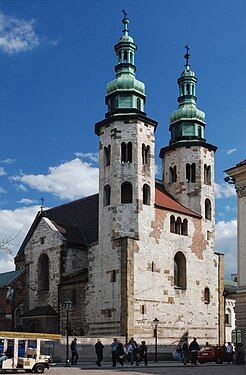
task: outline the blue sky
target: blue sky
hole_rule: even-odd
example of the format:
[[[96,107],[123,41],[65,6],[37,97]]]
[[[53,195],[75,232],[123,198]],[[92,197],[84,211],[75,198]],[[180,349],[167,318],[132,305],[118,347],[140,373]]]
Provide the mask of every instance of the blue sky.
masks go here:
[[[160,122],[156,134],[156,159],[159,166],[158,156],[160,148],[169,143],[169,116],[177,107],[178,90],[176,81],[184,66],[184,44],[189,43],[191,50],[191,65],[198,77],[197,91],[198,107],[206,112],[206,140],[219,147],[216,156],[216,190],[217,250],[226,253],[226,275],[236,271],[235,249],[236,231],[236,202],[234,189],[223,183],[223,171],[245,158],[245,144],[246,132],[245,119],[246,109],[244,92],[246,85],[245,65],[246,53],[245,23],[246,1],[157,1],[72,1],[0,1],[0,121],[1,126],[0,169],[0,236],[4,238],[17,233],[21,227],[21,233],[12,244],[13,253],[17,249],[37,210],[41,197],[45,197],[45,205],[49,207],[93,193],[97,188],[97,159],[98,139],[94,132],[94,123],[104,118],[106,110],[104,99],[106,85],[114,76],[115,57],[113,48],[122,32],[121,9],[126,9],[130,19],[129,29],[138,46],[136,57],[137,77],[146,84],[148,116]],[[12,267],[11,259],[6,256],[0,262],[0,271]]]

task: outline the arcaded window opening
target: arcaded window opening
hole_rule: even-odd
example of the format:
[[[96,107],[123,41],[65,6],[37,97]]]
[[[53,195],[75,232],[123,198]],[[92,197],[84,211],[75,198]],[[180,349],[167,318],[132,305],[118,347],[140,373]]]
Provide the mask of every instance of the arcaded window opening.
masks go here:
[[[175,233],[175,217],[172,215],[170,218],[170,231],[171,233]]]
[[[148,165],[149,167],[150,163],[150,148],[149,144],[147,147],[145,144],[142,144],[142,162],[144,165]]]
[[[38,277],[39,283],[38,288],[39,286],[39,291],[48,291],[49,289],[49,259],[47,255],[45,254],[44,254],[40,256],[38,262]]]
[[[109,166],[110,165],[111,157],[111,146],[109,145],[106,147],[105,145],[104,150],[104,164],[105,166]]]
[[[172,183],[173,183],[177,181],[177,177],[176,166],[172,167],[170,167],[169,170],[169,182]]]
[[[175,223],[175,233],[177,234],[181,234],[181,229],[182,221],[180,217],[178,217]]]
[[[137,98],[137,108],[140,112],[141,110],[141,102],[140,98]]]
[[[186,260],[184,254],[181,252],[177,252],[174,258],[174,286],[179,288],[186,289]]]
[[[148,184],[144,184],[143,187],[143,204],[148,205],[150,205],[150,186]]]
[[[124,51],[123,56],[124,63],[125,62],[129,61],[128,60],[128,56],[127,51]]]
[[[188,236],[188,220],[186,219],[184,219],[181,225],[181,234],[187,236]]]
[[[207,198],[205,201],[205,219],[210,220],[211,220],[211,201]]]
[[[204,183],[208,185],[211,185],[211,166],[210,166],[206,164],[204,166]]]
[[[132,203],[132,184],[129,182],[123,182],[121,186],[121,203],[125,204],[128,203]]]
[[[123,142],[121,144],[121,162],[124,163],[132,163],[132,143],[130,142],[127,143]]]
[[[206,304],[209,304],[210,302],[210,291],[208,287],[207,286],[204,290],[204,300]]]
[[[146,305],[141,305],[140,307],[140,311],[142,315],[146,314]]]
[[[110,185],[105,185],[104,188],[104,193],[103,200],[104,206],[106,206],[110,205],[111,195],[111,189]]]
[[[194,163],[191,164],[187,163],[186,166],[186,182],[192,182],[192,183],[196,182],[196,164]]]

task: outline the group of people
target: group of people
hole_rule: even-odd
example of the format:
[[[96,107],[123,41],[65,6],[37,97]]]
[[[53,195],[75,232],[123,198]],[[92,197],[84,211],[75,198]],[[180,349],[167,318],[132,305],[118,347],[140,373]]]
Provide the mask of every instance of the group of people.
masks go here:
[[[188,365],[187,364],[190,360],[192,365],[193,364],[196,365],[197,363],[198,353],[200,349],[200,347],[198,343],[196,338],[195,337],[189,346],[188,341],[189,340],[185,339],[181,347],[179,344],[176,350],[176,358],[178,361],[182,361],[184,365]]]
[[[124,363],[124,361],[126,361],[132,365],[135,363],[137,367],[143,360],[145,366],[148,366],[147,349],[146,343],[145,341],[141,341],[141,345],[138,345],[136,341],[132,337],[130,340],[127,344],[123,345],[117,338],[114,338],[112,344],[111,343],[112,361],[112,367],[116,367],[117,361],[122,367]]]

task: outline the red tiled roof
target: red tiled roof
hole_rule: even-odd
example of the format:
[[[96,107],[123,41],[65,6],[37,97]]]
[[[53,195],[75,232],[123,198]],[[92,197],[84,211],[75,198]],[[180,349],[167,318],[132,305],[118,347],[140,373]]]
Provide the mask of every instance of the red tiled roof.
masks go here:
[[[187,208],[181,204],[176,200],[169,194],[166,192],[162,184],[156,183],[155,188],[155,203],[156,207],[163,208],[180,213],[191,216],[201,218],[201,215]]]

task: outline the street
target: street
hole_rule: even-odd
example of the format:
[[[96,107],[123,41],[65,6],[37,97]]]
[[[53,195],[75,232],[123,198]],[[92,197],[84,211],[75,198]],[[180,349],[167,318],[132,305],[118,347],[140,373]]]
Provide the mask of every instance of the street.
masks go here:
[[[101,368],[94,368],[90,365],[83,364],[75,367],[69,368],[60,365],[52,368],[46,373],[52,375],[97,375],[110,375],[129,374],[133,375],[136,374],[140,375],[144,374],[155,375],[161,374],[172,375],[182,375],[235,375],[246,375],[246,365],[242,365],[240,366],[223,364],[223,365],[208,364],[193,366],[189,365],[185,368],[183,365],[171,362],[164,363],[157,366],[151,363],[149,367],[127,367],[123,368],[119,367],[113,369],[107,364]]]

